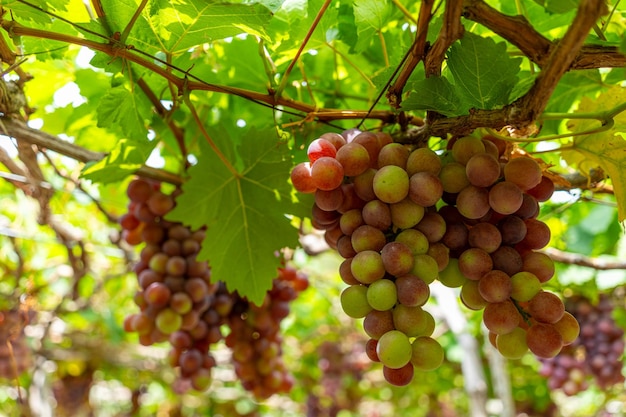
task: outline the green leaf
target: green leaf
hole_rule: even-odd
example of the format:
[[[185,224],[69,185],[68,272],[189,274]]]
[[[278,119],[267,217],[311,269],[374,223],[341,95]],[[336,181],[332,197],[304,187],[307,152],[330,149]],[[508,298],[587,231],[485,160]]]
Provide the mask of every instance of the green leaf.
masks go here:
[[[614,126],[609,130],[597,133],[575,136],[572,146],[574,150],[562,153],[563,157],[571,163],[579,161],[579,164],[595,164],[603,169],[609,176],[613,184],[615,196],[618,207],[618,218],[620,222],[626,219],[626,141],[622,135],[626,130],[626,112],[622,112],[614,117]],[[616,86],[603,93],[596,100],[586,97],[582,99],[577,112],[599,112],[613,109],[617,106],[626,103],[626,88]],[[572,120],[569,125],[572,132],[581,132],[598,127],[598,121],[592,119]]]
[[[284,247],[297,245],[297,234],[285,214],[290,212],[292,207],[291,188],[286,180],[292,163],[288,160],[286,146],[277,144],[276,131],[272,129],[262,130],[251,129],[240,133],[241,143],[236,148],[240,158],[235,172],[228,168],[208,145],[201,141],[202,152],[197,164],[189,170],[190,180],[182,186],[183,193],[177,198],[177,205],[167,218],[173,221],[178,221],[197,229],[207,225],[207,235],[198,258],[209,261],[212,269],[212,277],[217,281],[224,281],[230,291],[237,291],[256,304],[261,303],[266,293],[271,287],[279,262],[274,252]],[[225,154],[234,154],[232,141],[226,131],[210,131],[211,137],[218,140],[219,145]]]
[[[459,97],[453,85],[444,77],[431,77],[414,83],[412,92],[402,103],[402,110],[420,110],[435,111],[449,117],[460,115],[464,113],[465,106],[463,106]]]
[[[493,109],[508,104],[509,97],[518,80],[518,75],[522,58],[510,58],[506,51],[506,44],[502,42],[496,44],[492,38],[485,38],[466,32],[462,39],[452,45],[448,54],[448,67],[454,78],[457,91],[464,97],[470,108],[485,109]]]
[[[135,140],[141,140],[146,138],[148,132],[145,121],[150,116],[150,107],[143,98],[125,88],[124,86],[119,86],[111,89],[101,100],[97,108],[98,122],[98,127],[104,127],[113,129],[114,131],[119,128],[126,136]]]
[[[167,51],[175,54],[188,51],[193,46],[246,33],[266,39],[269,39],[265,29],[272,16],[272,12],[264,4],[246,4],[218,3],[202,0],[191,0],[175,4],[164,2],[157,15],[152,18],[152,22],[162,39],[163,48]]]
[[[544,6],[548,12],[553,13],[558,13],[556,14],[565,13],[577,9],[579,4],[579,0],[546,0]]]
[[[115,148],[101,161],[86,164],[81,174],[83,178],[85,178],[95,182],[106,183],[116,182],[121,180],[133,173],[143,165],[156,145],[156,141],[149,141],[146,139],[143,141],[134,141],[127,139],[120,139],[116,144]]]
[[[370,43],[373,37],[377,36],[377,33],[380,32],[387,22],[391,13],[391,10],[388,2],[384,0],[356,0],[354,3],[354,14],[358,39],[356,47],[356,51],[363,51]]]

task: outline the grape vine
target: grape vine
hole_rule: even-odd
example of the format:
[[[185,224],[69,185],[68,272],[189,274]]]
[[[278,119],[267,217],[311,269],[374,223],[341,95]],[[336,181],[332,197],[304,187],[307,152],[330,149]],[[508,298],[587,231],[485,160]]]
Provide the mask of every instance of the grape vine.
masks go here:
[[[443,349],[432,336],[435,324],[433,317],[424,307],[430,296],[429,285],[436,280],[449,287],[461,287],[460,301],[471,310],[483,310],[483,321],[490,333],[490,340],[502,355],[509,358],[519,358],[529,350],[540,358],[552,358],[577,338],[580,329],[576,319],[566,311],[560,297],[541,288],[554,275],[554,265],[550,257],[538,251],[548,244],[551,230],[538,218],[540,202],[549,199],[555,187],[538,161],[521,152],[508,143],[494,137],[466,136],[451,139],[445,152],[438,153],[426,147],[413,149],[394,142],[388,134],[348,130],[342,134],[328,133],[313,141],[306,150],[310,161],[298,164],[291,172],[291,181],[298,191],[315,195],[311,221],[315,227],[325,230],[325,239],[345,260],[340,267],[341,278],[348,286],[339,297],[344,313],[353,318],[363,318],[364,329],[370,338],[365,349],[371,360],[382,363],[385,379],[395,385],[406,385],[413,379],[414,369],[429,370],[437,368],[444,359]]]

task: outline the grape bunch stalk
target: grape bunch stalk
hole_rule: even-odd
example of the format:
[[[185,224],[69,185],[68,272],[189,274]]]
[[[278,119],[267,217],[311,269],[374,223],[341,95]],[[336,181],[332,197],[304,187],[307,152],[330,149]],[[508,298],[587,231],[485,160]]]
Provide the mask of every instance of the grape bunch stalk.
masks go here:
[[[566,305],[581,325],[580,337],[571,345],[570,349],[563,351],[554,358],[542,360],[541,375],[548,377],[548,382],[551,389],[560,389],[567,395],[574,395],[588,387],[588,380],[592,377],[595,382],[601,389],[606,390],[615,385],[624,382],[625,377],[622,373],[625,343],[624,338],[624,330],[616,324],[612,316],[614,308],[614,300],[609,294],[601,294],[596,304],[584,296],[576,296],[566,299]]]
[[[539,357],[552,357],[577,337],[579,328],[573,316],[566,312],[559,297],[542,289],[542,285],[554,275],[554,264],[548,256],[538,251],[550,241],[550,229],[538,218],[539,202],[549,199],[555,186],[536,160],[507,146],[505,142],[492,137],[466,136],[450,140],[446,152],[438,153],[424,147],[411,147],[393,142],[390,134],[348,130],[341,134],[327,133],[312,142],[307,149],[308,161],[297,164],[291,172],[291,181],[296,191],[315,194],[311,219],[314,227],[324,230],[326,242],[344,258],[338,273],[348,286],[340,296],[341,307],[348,316],[363,320],[364,330],[370,338],[366,344],[366,351],[372,360],[383,364],[383,374],[389,383],[406,386],[413,378],[414,370],[435,370],[444,360],[444,350],[432,336],[435,325],[434,317],[423,308],[430,296],[429,284],[437,280],[448,287],[461,287],[461,303],[473,310],[483,310],[483,320],[490,333],[490,339],[504,357],[519,358],[529,350]]]
[[[127,243],[134,245],[146,243],[134,268],[140,288],[133,299],[141,311],[127,316],[124,323],[125,331],[138,333],[140,344],[147,345],[168,341],[170,345],[169,363],[178,370],[179,378],[175,387],[182,391],[191,388],[201,391],[207,389],[212,382],[211,369],[217,365],[210,348],[225,339],[233,353],[232,358],[236,372],[242,381],[242,385],[259,398],[266,398],[277,392],[286,392],[291,388],[292,380],[281,359],[280,321],[289,314],[289,303],[295,299],[298,293],[308,287],[308,277],[289,266],[279,268],[272,287],[261,306],[256,306],[234,292],[229,292],[224,283],[211,281],[211,269],[206,261],[199,261],[197,257],[206,234],[204,230],[193,231],[179,223],[167,221],[164,217],[175,205],[175,193],[169,195],[160,191],[160,184],[142,179],[135,179],[129,183],[127,193],[129,198],[128,213],[121,217],[122,236]],[[227,337],[223,333],[223,329],[231,329]]]

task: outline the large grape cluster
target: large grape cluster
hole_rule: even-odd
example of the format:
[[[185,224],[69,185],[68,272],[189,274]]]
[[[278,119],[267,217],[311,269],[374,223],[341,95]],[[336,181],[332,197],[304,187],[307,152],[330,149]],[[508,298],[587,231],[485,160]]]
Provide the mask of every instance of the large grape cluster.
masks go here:
[[[572,344],[570,349],[565,350],[554,358],[542,360],[541,374],[549,378],[549,384],[552,389],[562,389],[565,394],[572,395],[584,390],[588,385],[587,376],[591,376],[599,387],[605,390],[616,384],[624,382],[625,378],[622,373],[624,349],[624,330],[617,325],[613,319],[612,314],[614,308],[612,298],[606,294],[601,294],[597,303],[593,303],[590,299],[582,296],[577,296],[567,299],[566,305],[581,325],[580,337]]]
[[[540,288],[555,273],[552,259],[538,251],[551,239],[548,227],[538,219],[538,202],[548,200],[555,187],[534,159],[524,155],[513,157],[503,142],[496,139],[467,136],[450,141],[449,150],[441,155],[425,147],[412,148],[393,142],[389,134],[347,131],[342,135],[328,132],[311,143],[307,150],[309,161],[296,165],[290,174],[295,190],[316,195],[311,217],[313,225],[325,231],[326,242],[346,260],[340,265],[340,276],[348,286],[342,293],[340,300],[346,315],[362,319],[365,331],[370,337],[365,349],[372,360],[382,362],[384,376],[391,384],[404,385],[412,381],[414,369],[428,370],[437,368],[443,360],[443,349],[432,336],[435,323],[432,315],[422,308],[430,296],[429,284],[437,279],[447,286],[461,288],[461,300],[469,309],[484,310],[483,320],[497,349],[506,357],[520,357],[529,349],[538,357],[552,357],[577,337],[579,325],[557,296]]]
[[[159,184],[137,178],[129,184],[127,192],[130,200],[127,213],[120,220],[126,242],[135,245],[145,242],[135,269],[140,289],[134,299],[141,311],[127,316],[125,326],[126,331],[138,333],[140,343],[147,345],[167,341],[171,345],[170,364],[178,370],[180,377],[177,387],[191,387],[197,390],[205,390],[211,383],[211,369],[217,364],[210,348],[224,339],[232,350],[235,369],[244,386],[260,398],[266,398],[277,392],[287,391],[291,387],[290,376],[281,360],[280,322],[289,313],[289,304],[308,284],[307,277],[290,267],[279,268],[273,287],[261,306],[256,306],[237,294],[228,291],[222,282],[211,282],[211,271],[207,262],[196,259],[205,236],[205,230],[193,231],[181,224],[167,221],[162,217],[174,207],[174,197],[161,192]],[[231,332],[226,336],[221,332],[228,327]]]
[[[15,379],[33,365],[33,360],[31,351],[26,342],[24,335],[24,328],[30,321],[33,315],[32,311],[20,309],[12,309],[10,310],[0,311],[0,378]]]

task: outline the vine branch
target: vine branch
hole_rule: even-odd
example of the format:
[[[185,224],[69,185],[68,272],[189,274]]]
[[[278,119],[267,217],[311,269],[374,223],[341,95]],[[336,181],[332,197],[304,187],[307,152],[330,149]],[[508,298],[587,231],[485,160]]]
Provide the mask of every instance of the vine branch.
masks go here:
[[[567,252],[559,250],[555,248],[544,248],[542,251],[551,257],[554,261],[568,264],[572,264],[592,268],[598,270],[626,269],[626,261],[615,259],[606,259],[590,257],[582,254]]]

